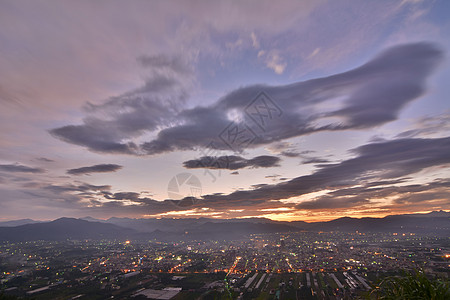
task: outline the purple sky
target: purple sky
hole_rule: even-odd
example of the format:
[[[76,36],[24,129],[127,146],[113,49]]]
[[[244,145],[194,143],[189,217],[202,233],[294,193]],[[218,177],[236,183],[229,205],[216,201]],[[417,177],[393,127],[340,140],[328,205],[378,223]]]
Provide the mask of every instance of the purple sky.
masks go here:
[[[0,1],[0,220],[25,218],[52,219],[63,216],[108,218],[113,217],[209,217],[222,218],[260,216],[283,220],[324,220],[346,215],[359,217],[450,209],[450,110],[449,93],[450,3],[446,1],[148,1]]]

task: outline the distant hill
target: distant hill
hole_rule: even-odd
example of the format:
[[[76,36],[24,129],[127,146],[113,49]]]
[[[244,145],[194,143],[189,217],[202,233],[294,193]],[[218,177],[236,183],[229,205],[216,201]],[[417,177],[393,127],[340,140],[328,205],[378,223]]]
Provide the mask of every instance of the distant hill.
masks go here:
[[[176,219],[167,218],[155,219],[111,218],[107,220],[99,220],[89,217],[81,219],[67,218],[61,218],[54,221],[23,225],[12,227],[0,227],[0,241],[8,240],[13,241],[42,240],[87,239],[123,239],[127,238],[164,240],[168,241],[175,240],[203,240],[207,239],[224,240],[239,239],[251,234],[266,233],[276,233],[302,231],[380,232],[412,232],[420,234],[429,234],[445,236],[450,236],[450,212],[441,211],[425,214],[393,215],[382,218],[355,218],[345,217],[325,222],[315,222],[309,223],[301,221],[283,222],[263,218],[229,219],[192,218]],[[20,222],[20,220],[11,222]]]
[[[72,218],[61,218],[54,221],[22,225],[14,227],[0,227],[0,241],[19,241],[42,240],[91,239],[111,239],[131,237],[137,233],[133,230],[128,228],[124,228],[111,224],[93,222]]]
[[[307,226],[309,230],[334,231],[352,232],[356,231],[363,232],[410,232],[426,234],[450,235],[450,212],[439,211],[441,212],[433,212],[426,214],[389,215],[383,218],[355,218],[345,217],[326,222],[319,222]]]
[[[30,224],[40,223],[42,221],[37,221],[30,219],[18,219],[20,220],[16,220],[0,222],[0,227],[11,227],[23,225]]]
[[[209,233],[213,235],[232,235],[226,232],[241,232],[245,234],[252,233],[275,232],[285,232],[302,230],[319,231],[335,231],[352,232],[356,231],[365,232],[405,232],[407,231],[421,233],[450,234],[450,212],[441,211],[425,214],[417,214],[395,215],[387,216],[383,218],[357,218],[345,217],[325,222],[315,222],[309,223],[302,221],[283,222],[262,218],[230,219],[191,218],[179,219],[164,218],[162,219],[142,219],[120,218],[112,218],[106,221],[123,227],[131,228],[137,231],[151,233],[155,231],[169,232],[173,234],[187,231],[193,234],[198,232]]]

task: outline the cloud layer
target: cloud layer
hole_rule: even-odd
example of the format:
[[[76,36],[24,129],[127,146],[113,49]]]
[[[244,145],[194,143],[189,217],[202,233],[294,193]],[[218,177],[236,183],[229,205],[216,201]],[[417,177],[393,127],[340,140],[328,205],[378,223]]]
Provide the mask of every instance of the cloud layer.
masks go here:
[[[188,209],[206,209],[214,211],[244,209],[249,213],[264,209],[288,209],[292,211],[346,209],[378,206],[394,208],[427,203],[444,206],[448,201],[450,186],[449,180],[444,178],[438,179],[422,184],[409,183],[412,175],[433,167],[450,165],[450,137],[433,139],[400,139],[367,144],[353,149],[354,157],[337,163],[319,165],[317,169],[309,175],[305,175],[273,184],[258,184],[247,190],[239,190],[229,194],[218,193],[205,195],[197,199],[183,199],[190,202]],[[89,209],[93,211],[125,214],[143,212],[152,215],[187,209],[171,200],[157,201],[144,193],[134,192],[111,192],[111,185],[93,185],[85,183],[61,185],[44,185],[39,188],[40,197],[54,198],[64,197],[69,203],[90,203]],[[321,191],[327,192],[310,200],[296,202],[295,198]],[[387,198],[393,199],[391,204],[382,202]]]
[[[285,215],[297,219],[311,215],[335,216],[339,211],[362,216],[389,213],[399,208],[410,212],[448,208],[448,160],[439,150],[450,129],[447,98],[449,70],[448,64],[440,64],[444,49],[448,49],[449,20],[442,18],[444,3],[421,1],[372,1],[344,3],[335,1],[253,0],[243,2],[171,1],[157,3],[141,1],[130,5],[113,0],[106,6],[100,2],[47,3],[43,1],[0,3],[0,217],[49,219],[61,216],[174,216],[174,212],[190,211],[189,216],[233,217]],[[175,174],[187,171],[198,175],[203,185],[204,198],[173,201],[167,198],[168,184]],[[197,168],[231,170],[226,172],[203,170]]]
[[[263,185],[252,190],[241,190],[225,195],[207,195],[203,197],[206,203],[213,205],[236,206],[256,204],[301,196],[307,194],[324,190],[338,190],[370,181],[397,179],[419,172],[427,168],[450,164],[450,137],[435,139],[403,139],[367,144],[354,149],[355,157],[338,163],[321,165],[318,170],[309,175],[300,176],[285,182],[269,185]],[[330,208],[335,207],[353,206],[364,203],[368,203],[366,198],[339,198],[334,202],[334,197],[327,197],[302,204],[297,208],[304,208],[325,205],[327,199]]]
[[[158,72],[156,76],[142,88],[112,99],[100,106],[90,105],[91,111],[99,110],[110,115],[110,119],[104,120],[97,117],[86,117],[83,125],[69,125],[51,130],[52,135],[67,142],[83,146],[93,151],[132,154],[146,154],[151,155],[179,150],[190,150],[209,147],[217,149],[238,151],[320,131],[334,131],[371,128],[397,119],[399,113],[404,106],[424,93],[426,80],[442,57],[442,52],[435,45],[427,43],[418,43],[393,47],[383,52],[367,63],[350,71],[330,76],[282,86],[255,85],[237,89],[224,96],[211,106],[185,109],[178,112],[173,106],[166,104],[182,101],[186,96],[182,89],[169,97],[163,91],[167,89],[174,90],[180,85],[175,78],[181,74],[186,76],[186,71],[177,59],[170,59],[164,56],[141,58],[141,63],[157,70],[163,68],[167,73]],[[131,139],[150,132],[156,136],[153,140],[139,144]],[[238,117],[229,118],[232,112]]]

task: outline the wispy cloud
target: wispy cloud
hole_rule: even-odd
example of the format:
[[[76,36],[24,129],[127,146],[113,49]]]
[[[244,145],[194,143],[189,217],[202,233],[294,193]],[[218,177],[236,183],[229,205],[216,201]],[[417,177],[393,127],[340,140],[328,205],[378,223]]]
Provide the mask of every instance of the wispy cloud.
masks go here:
[[[74,175],[84,175],[94,173],[100,173],[115,172],[121,169],[123,167],[122,166],[114,164],[100,164],[92,166],[84,167],[83,167],[72,169],[67,170],[67,174]]]
[[[45,169],[26,166],[17,163],[15,164],[6,164],[0,165],[0,170],[1,172],[20,173],[43,173],[46,171],[44,170]]]

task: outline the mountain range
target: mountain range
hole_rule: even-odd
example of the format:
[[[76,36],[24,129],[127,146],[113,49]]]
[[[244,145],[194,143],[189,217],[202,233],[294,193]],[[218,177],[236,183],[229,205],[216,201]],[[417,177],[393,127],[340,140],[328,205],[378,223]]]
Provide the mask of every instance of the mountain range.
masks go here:
[[[155,219],[111,218],[107,220],[103,220],[87,217],[79,219],[71,218],[62,218],[52,221],[45,222],[28,219],[0,222],[0,241],[60,240],[73,239],[121,239],[166,240],[239,239],[251,234],[308,231],[375,232],[412,232],[420,234],[430,234],[442,236],[450,236],[450,212],[436,211],[426,214],[391,215],[383,218],[355,218],[345,217],[326,222],[276,221],[264,218],[228,219],[193,218],[175,219],[169,218]]]

